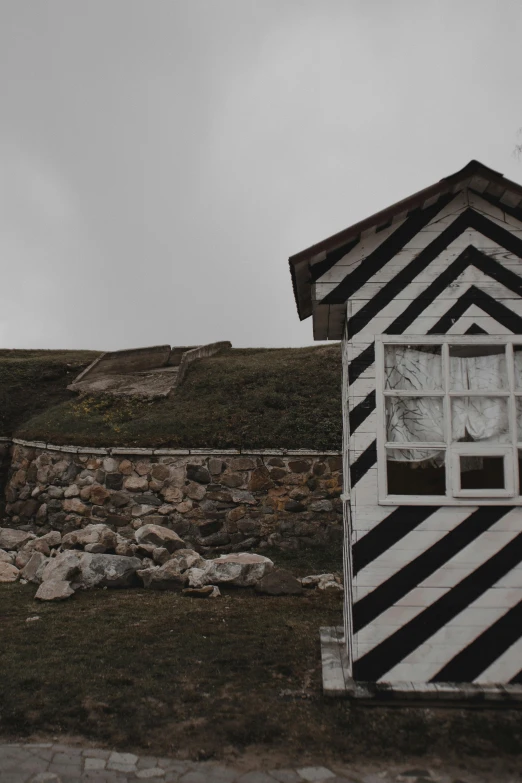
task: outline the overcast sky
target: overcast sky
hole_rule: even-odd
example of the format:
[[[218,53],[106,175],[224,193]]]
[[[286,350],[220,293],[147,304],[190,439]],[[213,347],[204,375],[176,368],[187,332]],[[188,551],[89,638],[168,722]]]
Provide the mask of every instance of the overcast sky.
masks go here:
[[[299,346],[313,343],[311,319],[298,322],[287,263],[288,256],[463,167],[472,157],[522,183],[522,162],[512,155],[522,121],[522,2],[516,0],[177,0],[0,0],[0,346],[113,349],[164,343],[183,345],[230,339],[235,346]]]

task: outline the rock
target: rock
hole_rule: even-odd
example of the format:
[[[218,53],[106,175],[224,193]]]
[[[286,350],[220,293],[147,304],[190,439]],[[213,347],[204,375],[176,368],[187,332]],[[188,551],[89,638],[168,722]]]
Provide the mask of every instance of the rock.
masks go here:
[[[286,470],[282,468],[276,467],[277,468],[272,468],[270,471],[270,476],[273,481],[277,481],[283,478],[287,475],[287,471]]]
[[[136,473],[140,476],[147,476],[150,470],[150,466],[148,462],[140,461],[136,463],[135,469]]]
[[[245,482],[245,478],[239,473],[229,473],[222,476],[220,480],[221,484],[230,488],[238,488],[242,486]]]
[[[66,487],[62,495],[66,498],[70,498],[79,496],[80,492],[80,491],[79,487],[75,484],[72,485],[67,487]]]
[[[25,548],[18,551],[15,558],[14,565],[21,571],[29,561],[33,554],[32,550]]]
[[[184,588],[182,591],[183,594],[189,596],[203,598],[216,598],[221,596],[219,588],[215,585],[206,585],[199,588]]]
[[[80,569],[79,564],[80,553],[76,551],[66,551],[59,554],[54,558],[48,560],[43,569],[41,576],[42,582],[51,581],[64,581],[68,582],[79,573]]]
[[[225,464],[221,459],[215,458],[210,458],[208,465],[209,472],[213,475],[218,475],[223,471]]]
[[[264,467],[259,467],[252,471],[250,478],[248,489],[253,492],[263,491],[273,487],[274,485],[269,472],[267,468],[263,466]]]
[[[19,551],[23,552],[27,551],[29,554],[35,551],[41,553],[47,557],[51,556],[50,555],[50,548],[48,542],[43,538],[37,538],[30,541]]]
[[[13,552],[8,552],[2,549],[0,549],[0,563],[3,562],[11,564],[13,564],[15,557],[15,556]]]
[[[133,501],[140,504],[147,505],[154,508],[160,507],[162,505],[162,501],[155,495],[149,492],[144,494],[137,495],[133,497]]]
[[[123,483],[123,478],[122,474],[118,473],[107,473],[105,479],[105,484],[108,490],[121,490]]]
[[[132,557],[136,556],[136,550],[137,548],[135,544],[119,535],[117,535],[117,543],[115,549],[115,553],[116,555]]]
[[[104,459],[102,464],[104,472],[107,474],[115,473],[118,469],[118,461],[113,458],[109,457]]]
[[[163,547],[156,547],[152,553],[153,561],[157,564],[161,566],[169,560],[171,555],[167,549]]]
[[[303,460],[295,460],[289,462],[289,469],[294,473],[307,473],[310,469],[310,465],[307,461]]]
[[[0,583],[9,583],[17,581],[20,575],[20,571],[15,565],[5,562],[0,562]]]
[[[104,554],[108,551],[105,546],[101,544],[88,544],[84,546],[85,552],[96,554]]]
[[[90,491],[90,499],[93,504],[98,505],[103,505],[110,498],[110,494],[109,490],[99,484],[92,484]]]
[[[238,471],[252,470],[256,467],[256,463],[254,459],[247,457],[239,457],[232,460],[230,464],[231,469],[235,471],[240,470]]]
[[[142,492],[148,489],[148,481],[146,476],[129,476],[124,483],[124,488],[129,491],[134,492]]]
[[[63,501],[63,510],[68,513],[75,513],[80,515],[84,515],[87,511],[87,507],[80,499],[75,497],[76,498],[67,499]]]
[[[343,585],[336,581],[327,580],[319,582],[318,587],[319,590],[330,592],[343,592]]]
[[[319,574],[307,576],[300,579],[301,585],[306,588],[311,588],[315,587],[322,581],[335,581],[335,574],[326,573],[324,574]]]
[[[176,561],[169,561],[160,567],[155,566],[138,571],[138,575],[142,580],[145,588],[160,590],[178,590],[188,583],[188,572],[183,572]]]
[[[47,516],[47,508],[48,508],[46,503],[43,503],[38,509],[36,515],[36,523],[40,525],[43,525]]]
[[[204,484],[207,484],[211,482],[211,477],[209,472],[204,466],[192,464],[188,464],[186,467],[186,471],[187,477],[189,481],[193,481]]]
[[[152,544],[156,547],[165,547],[169,552],[173,552],[178,549],[184,548],[184,543],[177,533],[159,525],[151,524],[146,524],[139,528],[135,534],[136,541],[140,544]]]
[[[154,480],[160,481],[164,481],[170,477],[170,471],[168,466],[162,463],[158,463],[153,465],[151,471],[151,475]]]
[[[62,549],[84,548],[88,545],[101,545],[106,551],[115,549],[117,542],[117,534],[104,524],[91,524],[82,529],[65,534],[62,539]]]
[[[130,499],[125,493],[116,491],[111,493],[110,504],[116,508],[120,508],[129,504],[130,503]]]
[[[58,487],[53,485],[47,489],[47,493],[51,499],[61,499],[64,495],[64,490],[62,487]]]
[[[205,487],[201,484],[193,482],[190,482],[184,489],[185,495],[193,500],[201,500],[205,497],[206,491]]]
[[[138,584],[137,571],[143,566],[139,558],[105,554],[93,554],[85,552],[80,554],[78,563],[80,572],[71,580],[75,589],[89,589],[95,587],[122,588],[132,587]]]
[[[321,500],[320,501],[314,502],[309,505],[308,510],[315,512],[328,512],[333,510],[333,506],[330,500]]]
[[[253,586],[267,573],[273,570],[274,564],[269,558],[259,555],[244,552],[242,553],[224,555],[214,560],[207,560],[202,567],[191,568],[189,572],[189,586],[194,587],[199,587],[209,584],[219,584],[224,583],[240,587]]]
[[[170,556],[170,561],[176,561],[181,572],[185,571],[192,568],[203,566],[206,561],[195,551],[191,549],[180,549]]]
[[[178,487],[172,486],[168,486],[163,488],[161,492],[163,497],[167,503],[176,503],[182,500],[183,494],[182,490]]]
[[[35,595],[35,599],[46,601],[54,601],[65,600],[74,594],[74,591],[68,581],[52,579],[44,582],[40,585]]]
[[[254,585],[257,592],[269,595],[299,595],[303,593],[303,588],[298,580],[288,571],[281,569],[276,569],[266,574]]]
[[[153,553],[156,548],[154,544],[136,544],[136,556],[143,558],[146,557],[153,558]]]
[[[25,531],[8,528],[0,528],[0,549],[6,550],[8,551],[17,550],[21,548],[29,541],[37,537],[32,533]]]
[[[294,500],[289,500],[284,507],[286,511],[292,512],[297,513],[295,512],[300,512],[305,510],[305,506],[301,502]]]
[[[237,503],[255,505],[257,501],[251,493],[245,490],[233,489],[231,493],[232,502]]]
[[[175,510],[179,513],[183,514],[186,513],[192,509],[193,505],[193,504],[192,500],[188,499],[184,501],[175,506]]]
[[[40,537],[40,541],[45,541],[50,548],[54,548],[60,546],[62,538],[61,533],[57,531],[50,531],[50,532]]]
[[[133,466],[131,461],[127,459],[124,459],[119,463],[118,470],[121,474],[125,475],[129,475],[131,474],[133,470]]]
[[[21,572],[21,577],[29,582],[40,584],[42,577],[43,571],[48,560],[42,553],[35,551]]]

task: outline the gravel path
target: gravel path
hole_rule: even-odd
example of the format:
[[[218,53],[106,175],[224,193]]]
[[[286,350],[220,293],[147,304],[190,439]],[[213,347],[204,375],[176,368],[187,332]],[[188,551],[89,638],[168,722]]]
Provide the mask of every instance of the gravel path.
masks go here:
[[[147,756],[54,743],[13,743],[0,745],[0,783],[75,783],[80,780],[95,783],[112,783],[118,781],[146,780],[150,783],[321,783],[326,780],[330,783],[519,783],[522,779],[516,772],[502,772],[497,768],[481,775],[443,768],[438,764],[436,769],[421,766],[383,767],[370,770],[357,765],[351,767],[325,766],[247,771],[228,765],[211,762],[193,762]]]

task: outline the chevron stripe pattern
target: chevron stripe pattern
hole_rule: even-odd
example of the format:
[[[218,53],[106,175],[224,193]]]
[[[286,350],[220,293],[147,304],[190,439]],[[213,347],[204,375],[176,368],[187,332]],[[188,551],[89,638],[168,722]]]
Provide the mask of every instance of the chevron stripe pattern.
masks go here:
[[[469,506],[381,506],[377,504],[376,381],[375,335],[509,335],[522,333],[522,216],[467,188],[341,249],[317,270],[314,294],[316,303],[348,305],[347,335],[343,347],[346,359],[345,388],[350,497],[351,585],[350,640],[354,679],[360,681],[393,683],[472,682],[487,684],[522,683],[522,507],[501,505]]]

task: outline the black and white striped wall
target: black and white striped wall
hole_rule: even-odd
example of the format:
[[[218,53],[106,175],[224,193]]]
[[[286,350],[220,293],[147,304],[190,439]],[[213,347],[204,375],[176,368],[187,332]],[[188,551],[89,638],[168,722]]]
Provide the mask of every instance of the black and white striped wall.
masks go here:
[[[312,292],[316,304],[346,305],[347,319],[343,349],[344,362],[345,436],[344,450],[349,497],[346,501],[346,638],[354,679],[359,682],[402,683],[472,682],[482,684],[522,683],[522,506],[379,506],[377,484],[375,335],[490,334],[522,334],[522,215],[505,204],[495,204],[487,194],[468,188],[449,194],[355,243],[317,278]]]

